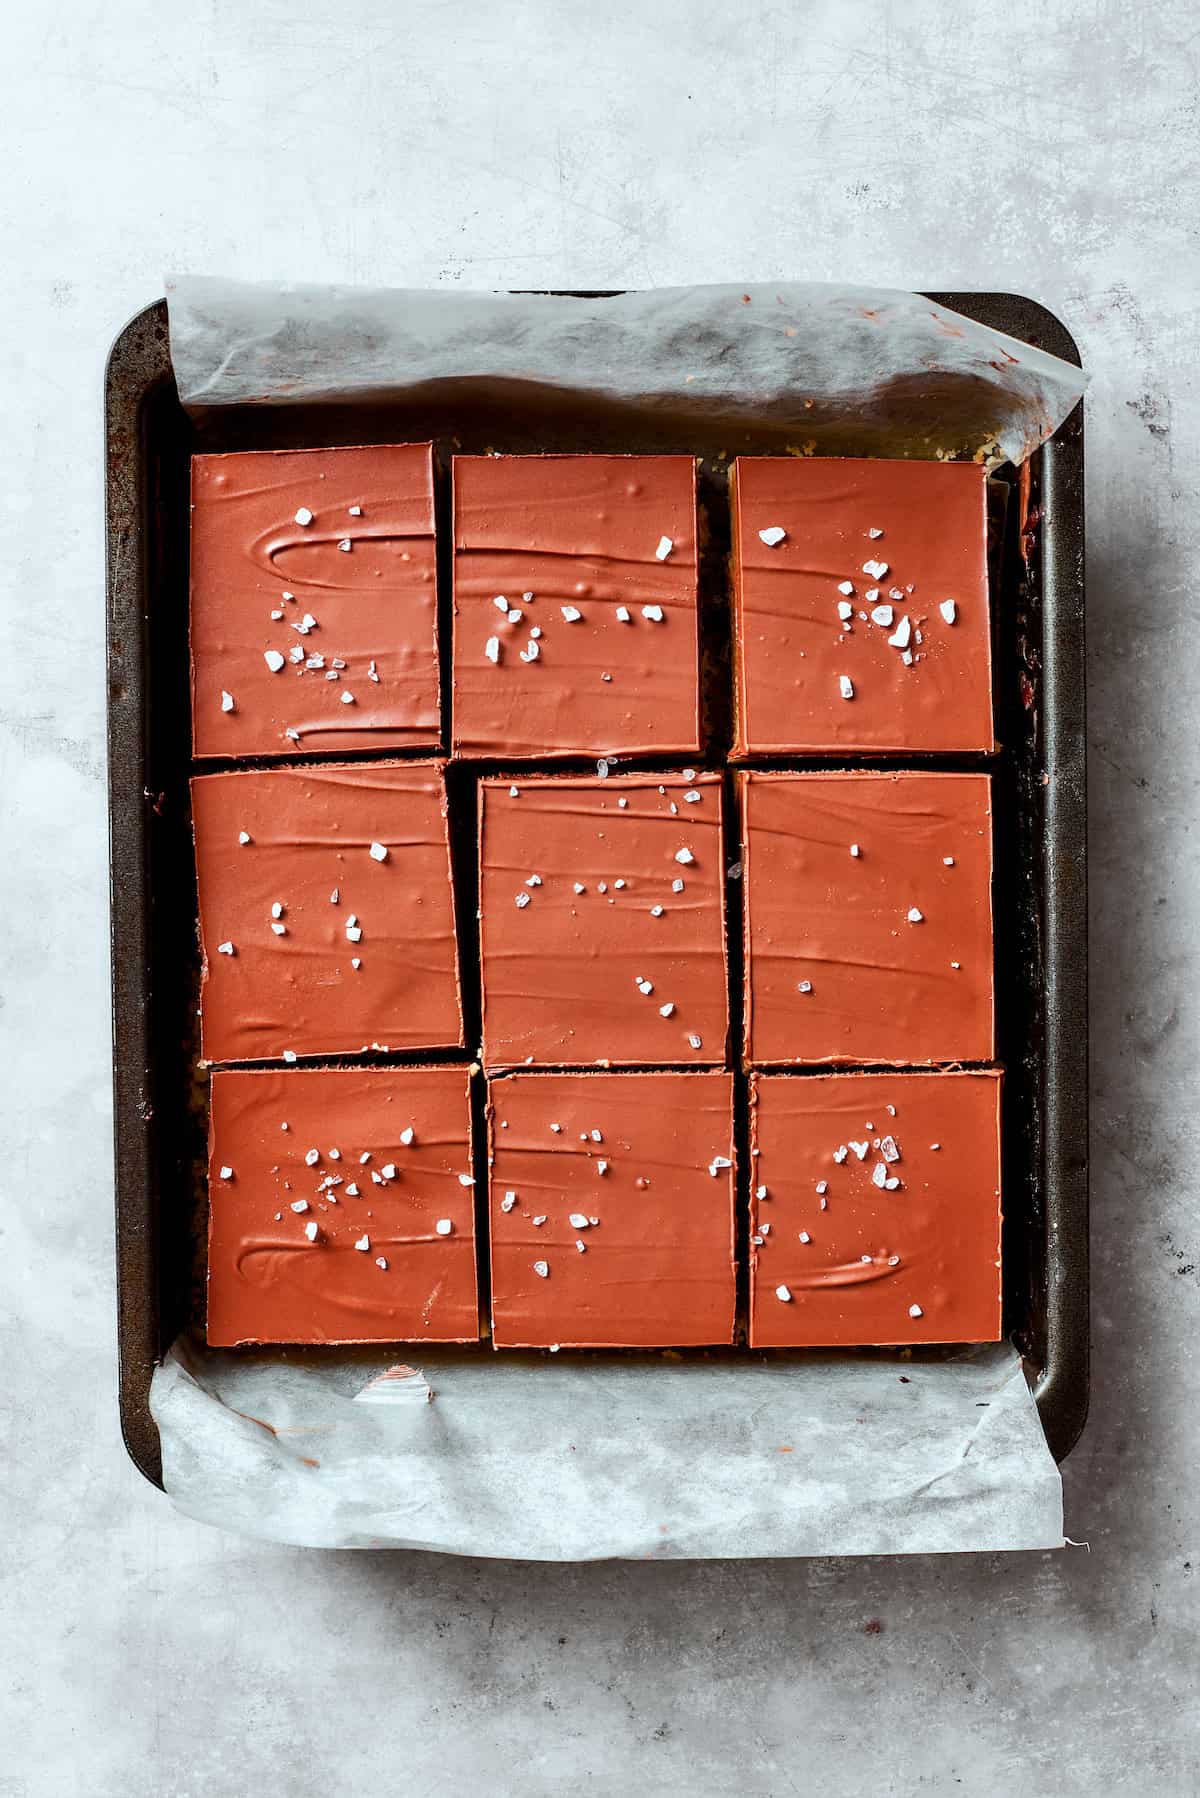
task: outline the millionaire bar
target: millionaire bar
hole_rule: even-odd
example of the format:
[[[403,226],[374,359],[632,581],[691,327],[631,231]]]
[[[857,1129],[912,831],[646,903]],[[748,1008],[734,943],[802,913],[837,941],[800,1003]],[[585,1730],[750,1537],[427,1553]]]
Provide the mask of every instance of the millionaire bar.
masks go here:
[[[484,1060],[490,1066],[585,1064],[713,1064],[724,1060],[728,1030],[720,776],[689,769],[677,774],[488,778],[479,785],[479,890]]]
[[[751,1189],[750,1342],[753,1347],[818,1347],[995,1341],[1001,1335],[1001,1276],[1000,1073],[994,1071],[885,1074],[751,1075]]]
[[[492,1331],[494,1346],[661,1347],[730,1344],[735,1313],[732,1077],[721,1073],[590,1073],[512,1074],[489,1082]]]
[[[752,1064],[917,1064],[990,1060],[994,1054],[991,793],[988,775],[952,773],[774,773],[748,771],[739,776],[743,836],[745,1056]]]
[[[203,961],[201,1033],[203,1057],[210,1062],[278,1060],[367,1051],[458,1048],[463,1042],[445,788],[441,764],[416,761],[317,765],[200,775],[191,783]]]
[[[992,751],[994,744],[987,567],[986,471],[973,464],[841,458],[738,458],[732,474],[736,754]]]
[[[190,626],[194,754],[203,760],[441,746],[432,449],[427,443],[197,456],[192,463]]]
[[[694,458],[686,456],[551,455],[454,458],[453,744],[457,755],[519,758],[646,753],[696,755],[700,747],[697,518]]]
[[[468,1075],[463,1067],[219,1070],[212,1076],[209,1157],[210,1212],[207,1339],[213,1345],[475,1340],[479,1335]]]

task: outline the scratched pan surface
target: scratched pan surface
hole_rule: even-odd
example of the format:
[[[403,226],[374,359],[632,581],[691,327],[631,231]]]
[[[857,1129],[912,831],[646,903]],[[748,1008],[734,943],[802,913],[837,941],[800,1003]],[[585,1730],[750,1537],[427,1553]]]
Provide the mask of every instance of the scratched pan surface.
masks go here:
[[[192,452],[434,438],[444,470],[453,449],[694,451],[705,457],[701,497],[710,533],[704,568],[706,664],[714,677],[706,721],[717,764],[729,726],[721,676],[729,654],[723,568],[729,533],[718,454],[778,450],[779,442],[751,431],[718,434],[593,407],[585,412],[555,396],[482,398],[446,392],[390,405],[222,408],[196,426],[180,408],[171,371],[164,301],[139,313],[116,339],[106,373],[109,753],[117,1249],[121,1419],[129,1455],[149,1480],[162,1484],[158,1436],[146,1403],[153,1365],[180,1330],[202,1322],[206,1079],[196,1062],[199,965],[187,781],[191,766],[187,649],[188,464]],[[1004,1285],[1005,1329],[1026,1357],[1049,1444],[1060,1461],[1079,1437],[1088,1405],[1086,810],[1084,715],[1083,427],[1079,408],[1018,477],[1010,468],[994,551],[998,755],[987,762],[995,776],[998,1053],[1006,1068]],[[1005,294],[935,294],[942,303],[1075,362],[1074,344],[1059,320],[1029,299]],[[465,917],[474,916],[469,857],[458,843]],[[468,1041],[475,1040],[477,995],[468,994]],[[938,765],[975,765],[971,758],[940,758]]]

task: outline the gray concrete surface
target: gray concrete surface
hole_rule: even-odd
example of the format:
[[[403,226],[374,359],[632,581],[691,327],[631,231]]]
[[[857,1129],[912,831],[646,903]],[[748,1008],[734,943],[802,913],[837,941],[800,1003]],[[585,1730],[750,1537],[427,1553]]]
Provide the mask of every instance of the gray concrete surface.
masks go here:
[[[1195,1355],[1200,1277],[1196,1179],[1198,701],[1197,26],[1187,1],[1052,0],[1035,10],[900,0],[472,4],[251,0],[57,0],[7,10],[0,93],[5,255],[0,262],[0,632],[0,1108],[3,1600],[0,1670],[2,1798],[309,1798],[310,1794],[843,1794],[1187,1794],[1200,1790]],[[1062,313],[1088,363],[1094,1018],[1095,1393],[1090,1430],[1066,1469],[1069,1529],[1091,1552],[916,1562],[539,1567],[265,1550],[183,1521],[124,1462],[114,1411],[104,801],[99,383],[106,343],[170,265],[256,276],[512,286],[653,284],[703,279],[848,276],[911,286],[1022,288]]]

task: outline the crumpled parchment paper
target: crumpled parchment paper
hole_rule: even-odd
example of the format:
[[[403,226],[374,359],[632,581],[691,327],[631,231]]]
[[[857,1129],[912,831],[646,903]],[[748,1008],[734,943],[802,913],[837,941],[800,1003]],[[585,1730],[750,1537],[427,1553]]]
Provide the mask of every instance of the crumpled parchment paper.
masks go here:
[[[611,1357],[426,1354],[396,1379],[371,1386],[388,1362],[351,1357],[313,1367],[266,1354],[197,1351],[179,1344],[155,1375],[151,1403],[162,1441],[166,1490],[188,1515],[252,1536],[300,1545],[346,1548],[405,1547],[490,1557],[564,1561],[622,1558],[758,1557],[1048,1548],[1062,1545],[1061,1484],[1017,1357],[1006,1345],[947,1361],[854,1358],[679,1361]]]
[[[1064,420],[1084,391],[1081,369],[908,292],[828,284],[722,285],[629,292],[606,298],[444,291],[258,285],[198,276],[168,280],[172,359],[184,407],[379,399],[428,391],[432,400],[464,386],[509,390],[516,405],[533,389],[583,394],[600,401],[713,426],[747,424],[776,435],[781,447],[916,455],[970,455],[990,463],[1022,460]]]

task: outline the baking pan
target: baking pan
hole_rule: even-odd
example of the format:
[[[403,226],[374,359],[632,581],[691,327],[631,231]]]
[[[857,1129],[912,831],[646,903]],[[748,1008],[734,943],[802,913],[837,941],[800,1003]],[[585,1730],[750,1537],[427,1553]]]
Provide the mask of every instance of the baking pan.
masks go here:
[[[610,407],[579,409],[561,396],[487,402],[444,391],[385,406],[302,405],[217,408],[198,426],[180,407],[170,363],[166,301],[139,312],[115,340],[105,377],[108,634],[108,720],[119,1381],[123,1437],[135,1466],[161,1486],[161,1453],[147,1398],[154,1365],[179,1331],[202,1317],[205,1136],[205,1074],[197,1067],[195,887],[187,796],[190,754],[187,630],[188,469],[191,452],[435,438],[443,464],[452,449],[689,451],[719,458],[701,484],[710,527],[710,578],[718,588],[728,527],[720,492],[720,456],[780,447],[745,430],[708,441],[703,424],[684,442],[676,426]],[[1025,1356],[1050,1449],[1061,1462],[1081,1434],[1088,1405],[1086,818],[1082,410],[1081,406],[1020,471],[998,471],[1009,492],[995,558],[996,678],[999,755],[986,759],[995,781],[998,1048],[1006,1073],[1004,1286],[1005,1330]],[[1038,304],[1018,295],[935,293],[933,300],[1075,363],[1080,359],[1064,325]],[[720,654],[721,606],[708,617]],[[938,765],[980,765],[969,758],[939,758]],[[724,721],[707,719],[719,742]]]

